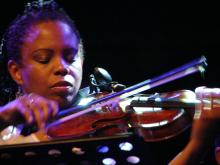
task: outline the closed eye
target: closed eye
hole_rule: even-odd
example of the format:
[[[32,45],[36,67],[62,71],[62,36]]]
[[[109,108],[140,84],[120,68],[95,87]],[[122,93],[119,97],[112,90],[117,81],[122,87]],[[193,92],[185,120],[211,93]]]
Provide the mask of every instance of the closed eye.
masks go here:
[[[48,49],[39,49],[35,51],[34,52],[32,55],[34,60],[40,63],[45,64],[49,63],[51,58],[52,58],[54,52],[52,51],[54,50]]]
[[[70,64],[74,62],[75,62],[77,55],[77,50],[73,48],[67,48],[69,49],[65,49],[63,52],[63,56],[66,62],[70,63]]]

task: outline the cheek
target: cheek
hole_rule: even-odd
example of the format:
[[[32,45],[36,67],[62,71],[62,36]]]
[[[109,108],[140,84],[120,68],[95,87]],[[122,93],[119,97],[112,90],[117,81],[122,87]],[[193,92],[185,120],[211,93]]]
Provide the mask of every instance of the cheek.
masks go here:
[[[83,63],[81,59],[78,60],[71,65],[71,69],[73,73],[78,79],[82,79],[82,67]]]
[[[75,79],[75,84],[73,84],[77,86],[78,89],[81,84],[82,78],[82,61],[80,60],[75,62],[74,61],[74,65],[73,63],[70,67],[72,77]]]
[[[32,77],[32,76],[34,73],[32,68],[30,67],[26,67],[26,68],[22,70],[22,77],[24,84],[24,85],[31,81]]]
[[[24,89],[27,89],[29,91],[33,91],[33,89],[43,87],[41,86],[46,84],[45,83],[46,72],[42,73],[42,71],[32,67],[27,67],[29,68],[25,68],[22,72],[23,85]]]

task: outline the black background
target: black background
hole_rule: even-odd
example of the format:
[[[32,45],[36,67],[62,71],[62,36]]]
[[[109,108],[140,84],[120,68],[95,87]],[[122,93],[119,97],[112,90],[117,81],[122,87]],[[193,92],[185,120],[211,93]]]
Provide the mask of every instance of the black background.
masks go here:
[[[166,1],[162,2],[158,1],[118,0],[105,1],[61,0],[57,0],[74,20],[81,34],[84,41],[86,56],[84,67],[84,79],[83,86],[86,86],[89,74],[93,73],[93,68],[97,66],[104,68],[109,71],[114,80],[129,86],[144,80],[155,77],[203,55],[207,57],[208,67],[203,79],[199,73],[169,83],[151,90],[148,92],[163,92],[184,89],[194,90],[198,86],[220,87],[219,51],[220,45],[219,19],[220,11],[217,4],[210,2],[201,2],[195,3],[184,1],[170,2]],[[28,1],[24,0],[15,1],[13,0],[8,0],[1,4],[0,19],[0,30],[2,34],[8,25],[17,14],[23,11],[24,4]],[[167,152],[165,147],[160,148],[160,143],[157,147],[163,152]],[[180,145],[178,141],[174,144]]]
[[[207,57],[208,66],[204,80],[197,72],[197,74],[186,77],[156,88],[148,92],[159,92],[176,90],[181,89],[189,89],[193,90],[198,86],[205,85],[211,87],[218,87],[220,79],[218,65],[219,48],[220,44],[219,39],[219,11],[216,4],[209,2],[192,4],[192,2],[182,1],[175,2],[145,1],[122,0],[114,1],[82,1],[78,0],[72,1],[57,1],[75,21],[84,41],[86,56],[84,68],[84,80],[83,87],[88,83],[88,75],[92,73],[95,66],[102,67],[109,71],[114,80],[129,86],[144,80],[155,77],[203,55]],[[24,4],[29,1],[25,0],[19,1],[8,0],[1,5],[0,23],[1,33],[2,33],[15,16],[23,11]]]

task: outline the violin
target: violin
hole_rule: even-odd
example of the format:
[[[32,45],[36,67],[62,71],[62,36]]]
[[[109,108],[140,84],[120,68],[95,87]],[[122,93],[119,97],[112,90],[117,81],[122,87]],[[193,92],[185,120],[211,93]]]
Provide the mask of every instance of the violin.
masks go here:
[[[181,102],[182,99],[187,99],[191,98],[195,96],[194,92],[187,90],[182,90],[173,92],[163,93],[156,97],[155,99],[166,99],[165,104],[158,107],[157,104],[152,102],[152,100],[148,101],[140,101],[151,97],[152,96],[138,95],[123,102],[119,102],[119,106],[113,108],[106,106],[82,116],[77,117],[73,120],[69,120],[54,124],[47,128],[47,133],[52,139],[69,138],[75,138],[104,136],[108,136],[126,134],[132,134],[134,133],[142,137],[146,141],[159,141],[170,138],[177,135],[182,132],[190,126],[194,112],[194,106],[187,105],[186,107],[174,106],[175,102]],[[170,105],[166,105],[168,101]]]
[[[181,102],[188,97],[195,99],[195,95],[192,91],[184,90],[172,92],[164,93],[158,96],[152,95],[146,97],[136,95],[142,92],[185,76],[198,72],[204,72],[206,64],[206,57],[202,57],[155,78],[147,80],[130,87],[117,92],[113,92],[109,94],[99,96],[98,98],[92,101],[85,106],[78,106],[62,111],[58,114],[58,119],[47,126],[46,133],[50,140],[51,139],[78,138],[96,136],[106,136],[126,134],[137,134],[142,137],[146,141],[158,141],[170,138],[180,133],[190,126],[189,125],[192,121],[194,106]],[[122,104],[126,101],[130,103],[125,106],[114,106]],[[160,101],[160,107],[158,107],[158,99],[164,101],[164,106]],[[145,97],[148,101],[143,102],[139,101]],[[141,109],[141,107],[146,109],[141,112],[136,109]],[[139,102],[133,98],[138,97]]]

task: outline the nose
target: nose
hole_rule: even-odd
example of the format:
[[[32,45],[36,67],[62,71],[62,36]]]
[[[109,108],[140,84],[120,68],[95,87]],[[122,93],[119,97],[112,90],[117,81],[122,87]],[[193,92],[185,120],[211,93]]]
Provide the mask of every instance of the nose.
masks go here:
[[[59,58],[55,61],[57,61],[55,65],[55,75],[60,75],[64,76],[68,74],[69,72],[69,67],[68,69],[69,66],[64,59],[60,58]]]

